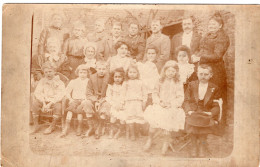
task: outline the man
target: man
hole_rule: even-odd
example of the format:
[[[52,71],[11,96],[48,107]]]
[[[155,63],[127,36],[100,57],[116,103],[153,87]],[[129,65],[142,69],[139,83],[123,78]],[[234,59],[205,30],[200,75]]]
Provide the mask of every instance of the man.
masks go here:
[[[143,37],[139,33],[139,25],[137,21],[133,22],[130,23],[128,29],[129,33],[126,37],[125,35],[125,40],[129,47],[130,54],[133,59],[136,59],[136,61],[141,61],[143,58],[145,47],[145,41]]]
[[[97,42],[97,43],[102,41],[106,36],[105,29],[105,21],[102,19],[97,19],[95,22],[95,32],[91,32],[87,34],[87,38],[89,42]]]
[[[169,37],[161,33],[161,31],[163,27],[160,21],[161,20],[154,19],[153,21],[152,19],[151,25],[152,35],[148,38],[146,43],[146,47],[151,45],[155,46],[158,51],[158,56],[156,59],[157,63],[160,64],[158,70],[159,72],[167,60],[169,60],[170,54],[170,41]],[[144,56],[144,61],[146,61],[146,56]]]
[[[183,32],[177,33],[179,34],[174,35],[171,41],[171,59],[176,60],[177,60],[176,49],[177,48],[182,45],[186,45],[191,51],[191,57],[189,57],[189,60],[193,60],[190,58],[195,56],[192,56],[197,53],[199,50],[199,46],[201,37],[198,33],[194,31],[194,23],[192,17],[187,17],[182,20],[182,26]]]
[[[102,60],[106,61],[109,58],[116,55],[117,53],[117,52],[114,47],[115,47],[115,44],[120,40],[122,40],[122,35],[121,37],[122,29],[122,24],[119,22],[114,22],[112,26],[111,33],[111,35],[104,39],[104,41],[100,44],[98,53],[97,58],[98,60]]]

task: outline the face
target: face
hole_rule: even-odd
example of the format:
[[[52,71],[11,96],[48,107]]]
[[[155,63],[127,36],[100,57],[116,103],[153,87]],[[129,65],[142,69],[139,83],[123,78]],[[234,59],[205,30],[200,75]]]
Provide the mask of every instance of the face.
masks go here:
[[[88,72],[85,70],[79,70],[78,74],[79,76],[79,78],[83,79],[87,78],[87,76]]]
[[[204,69],[199,67],[198,70],[197,74],[198,78],[199,81],[203,83],[207,83],[210,79],[212,76],[212,72],[211,74],[209,69]]]
[[[182,22],[182,27],[184,32],[186,33],[190,33],[193,29],[194,26],[191,18],[187,18],[189,19],[184,19]]]
[[[97,74],[99,77],[103,77],[105,74],[107,70],[106,66],[104,65],[98,65],[97,68]]]
[[[58,15],[54,15],[52,19],[52,26],[57,27],[55,28],[60,28],[62,25],[62,17]]]
[[[152,21],[151,26],[152,33],[157,33],[161,31],[162,27],[159,20],[157,21]]]
[[[128,72],[128,77],[131,79],[137,79],[138,73],[136,69],[134,68],[130,68]]]
[[[122,83],[123,79],[123,77],[120,72],[115,72],[114,77],[114,83],[118,85]]]
[[[114,25],[112,29],[112,35],[115,37],[119,37],[121,34],[121,30],[122,30],[120,25]]]
[[[223,26],[216,21],[217,20],[211,19],[208,24],[208,31],[214,33],[218,31],[218,30]]]
[[[139,30],[138,29],[138,25],[134,24],[131,24],[129,27],[129,31],[130,35],[134,36],[137,35]]]
[[[46,68],[44,69],[44,73],[45,77],[49,80],[52,80],[54,78],[55,74],[55,73],[54,69]]]
[[[53,53],[58,53],[60,48],[59,48],[58,44],[57,44],[54,42],[48,42],[47,45],[47,51],[52,54]]]
[[[166,69],[165,74],[168,79],[171,79],[175,77],[177,71],[175,71],[177,70],[172,67],[170,67]]]
[[[80,37],[84,34],[84,30],[85,30],[83,26],[76,26],[75,28],[74,26],[73,33],[75,37]]]
[[[177,58],[178,62],[179,63],[183,64],[188,63],[189,58],[188,57],[187,53],[184,51],[179,51]]]
[[[93,59],[95,56],[95,49],[92,47],[88,47],[85,52],[86,57],[89,59]]]
[[[148,49],[146,54],[147,58],[147,60],[152,62],[153,61],[156,59],[156,51],[153,49]]]
[[[124,45],[122,45],[117,49],[117,53],[122,57],[125,57],[128,53],[128,47],[127,46],[123,44]]]
[[[100,33],[104,31],[104,25],[101,21],[97,21],[95,24],[95,26],[96,32]]]

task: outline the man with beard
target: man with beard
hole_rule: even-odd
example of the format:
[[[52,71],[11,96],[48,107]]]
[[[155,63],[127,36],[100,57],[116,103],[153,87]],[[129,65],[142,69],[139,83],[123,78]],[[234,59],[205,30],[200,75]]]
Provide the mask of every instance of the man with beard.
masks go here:
[[[183,18],[182,22],[182,26],[183,32],[177,33],[179,34],[174,35],[171,41],[171,59],[176,60],[177,60],[176,48],[177,48],[182,45],[186,45],[191,51],[191,55],[192,55],[196,54],[199,50],[199,44],[201,37],[195,30],[194,32],[194,21],[192,17],[190,16],[188,17]],[[188,59],[192,61],[191,57],[194,57],[192,56]]]

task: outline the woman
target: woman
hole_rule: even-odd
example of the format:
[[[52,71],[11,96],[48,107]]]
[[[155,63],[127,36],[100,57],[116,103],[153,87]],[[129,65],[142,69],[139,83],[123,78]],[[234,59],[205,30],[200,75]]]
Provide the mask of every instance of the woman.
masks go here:
[[[211,66],[213,71],[213,77],[211,78],[211,82],[215,84],[219,87],[221,95],[221,97],[223,100],[223,109],[224,111],[226,105],[227,99],[226,95],[227,89],[226,72],[223,57],[225,54],[229,46],[230,42],[229,38],[225,32],[224,33],[223,27],[224,23],[219,13],[215,13],[210,19],[208,25],[208,31],[205,36],[201,39],[200,44],[200,50],[198,54],[196,55],[197,57],[197,61],[199,61],[199,64],[207,64]],[[225,111],[222,113],[224,114],[222,120],[225,125],[225,115],[226,117]]]

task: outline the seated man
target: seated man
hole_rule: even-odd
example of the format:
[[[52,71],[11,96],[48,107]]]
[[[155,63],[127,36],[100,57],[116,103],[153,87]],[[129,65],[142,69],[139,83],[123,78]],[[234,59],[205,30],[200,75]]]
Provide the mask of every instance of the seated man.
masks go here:
[[[91,75],[87,86],[87,100],[84,101],[83,104],[84,105],[83,110],[85,111],[88,122],[89,128],[86,134],[86,136],[88,136],[92,133],[94,129],[95,123],[96,121],[97,128],[95,134],[95,138],[98,139],[100,138],[101,134],[100,130],[104,127],[105,120],[109,117],[108,116],[110,106],[105,100],[106,95],[106,91],[108,84],[109,76],[107,67],[107,63],[103,61],[98,61],[96,65],[97,67],[96,66],[97,73]]]
[[[55,76],[55,70],[53,66],[48,62],[47,61],[44,65],[43,63],[42,69],[44,73],[44,77],[39,81],[35,90],[32,105],[32,110],[34,126],[34,129],[32,133],[36,133],[39,129],[38,122],[39,116],[41,112],[46,113],[52,113],[53,115],[53,119],[51,125],[44,132],[44,134],[49,134],[53,132],[51,131],[54,131],[57,120],[61,117],[61,101],[65,94],[65,86],[63,82],[59,79],[59,76]]]
[[[209,65],[203,64],[198,67],[198,71],[197,73],[198,77],[198,81],[194,81],[190,82],[185,92],[185,100],[184,98],[183,108],[186,114],[186,131],[191,137],[192,147],[191,152],[191,156],[196,157],[205,157],[208,150],[207,145],[207,135],[214,132],[213,125],[214,127],[215,121],[213,120],[217,120],[220,109],[219,104],[215,101],[220,98],[219,94],[219,90],[217,86],[209,82],[209,81],[212,76],[212,69]]]

